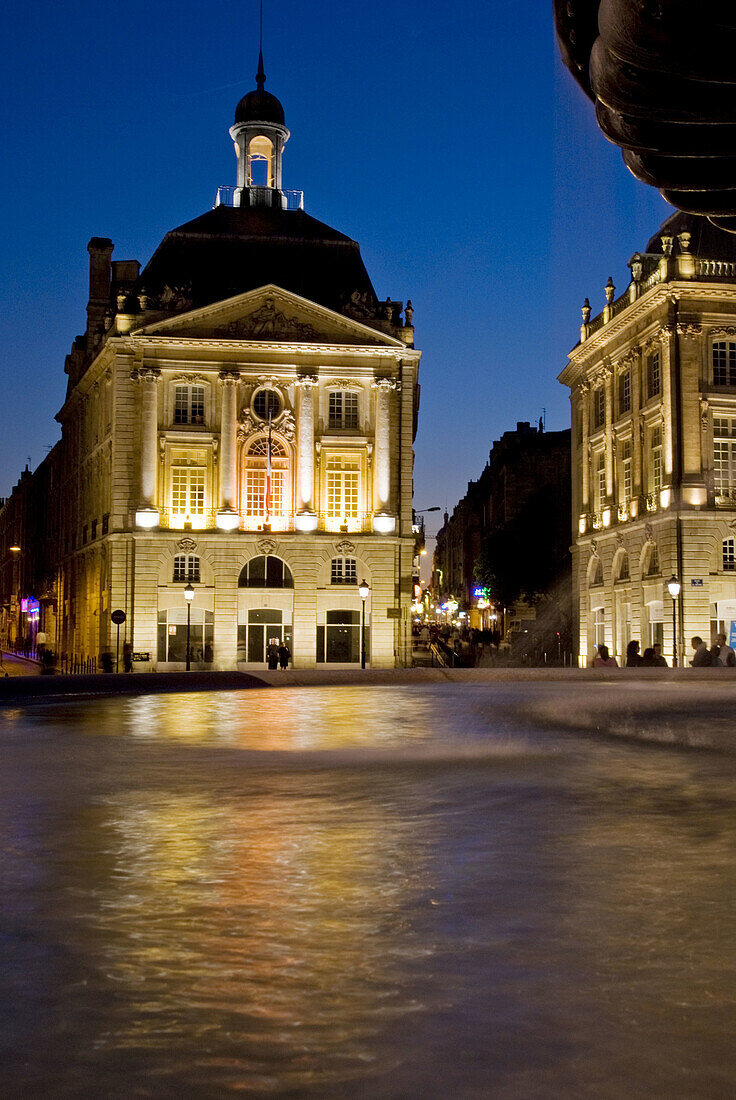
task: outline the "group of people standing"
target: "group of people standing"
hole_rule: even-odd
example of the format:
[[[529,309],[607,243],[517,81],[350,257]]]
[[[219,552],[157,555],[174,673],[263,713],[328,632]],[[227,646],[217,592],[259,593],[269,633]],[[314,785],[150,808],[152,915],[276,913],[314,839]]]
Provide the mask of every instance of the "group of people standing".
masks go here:
[[[267,647],[266,654],[268,668],[274,670],[278,668],[287,669],[291,652],[285,642],[278,644],[275,640],[270,642]]]
[[[736,667],[736,653],[728,643],[724,633],[720,633],[715,636],[710,649],[700,636],[694,636],[690,641],[695,654],[690,662],[692,667]],[[639,654],[640,644],[636,639],[627,644],[625,667],[669,667],[662,653],[661,643],[657,643],[645,649],[643,654]],[[618,667],[618,663],[605,644],[597,646],[597,653],[592,663],[592,667]]]
[[[727,642],[725,633],[720,633],[715,636],[710,649],[700,636],[692,636],[691,645],[694,651],[694,656],[690,663],[692,667],[736,667],[736,655],[733,648]]]

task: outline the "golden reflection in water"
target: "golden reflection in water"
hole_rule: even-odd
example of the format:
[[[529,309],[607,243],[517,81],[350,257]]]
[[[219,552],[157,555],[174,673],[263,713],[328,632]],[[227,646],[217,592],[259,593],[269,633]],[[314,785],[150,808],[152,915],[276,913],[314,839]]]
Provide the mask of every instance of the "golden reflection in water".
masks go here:
[[[181,741],[222,744],[266,751],[303,751],[353,747],[397,747],[429,739],[429,728],[420,721],[402,721],[391,692],[367,692],[359,687],[339,687],[326,692],[312,689],[264,690],[143,697],[129,700],[125,708],[125,720],[130,734],[138,738],[159,738]]]
[[[401,970],[413,956],[431,954],[431,944],[413,942],[405,918],[422,886],[421,841],[414,823],[410,851],[405,824],[395,812],[372,799],[369,806],[353,801],[349,812],[319,789],[304,794],[304,780],[281,780],[278,791],[222,800],[193,795],[158,797],[136,792],[105,799],[102,841],[112,868],[99,908],[100,966],[121,997],[120,1026],[100,1041],[120,1051],[133,1044],[153,1051],[173,1043],[189,1044],[204,1017],[211,1027],[224,1028],[238,1059],[246,1055],[251,1069],[278,1063],[281,1086],[304,1084],[304,1060],[318,1048],[321,1056],[310,1061],[309,1079],[312,1083],[335,1072],[329,1060],[349,1040],[356,1067],[371,1057],[365,1044],[392,1013],[405,1014],[413,1006],[401,1003]],[[142,1002],[130,1011],[139,991]]]

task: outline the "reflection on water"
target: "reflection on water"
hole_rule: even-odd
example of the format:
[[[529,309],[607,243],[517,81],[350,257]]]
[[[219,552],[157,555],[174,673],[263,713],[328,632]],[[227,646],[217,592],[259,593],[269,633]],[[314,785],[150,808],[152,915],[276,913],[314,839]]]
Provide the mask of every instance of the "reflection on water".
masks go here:
[[[14,1007],[0,1022],[5,1097],[251,1095],[405,1097],[731,1097],[736,1066],[733,893],[736,778],[732,759],[517,730],[483,686],[433,688],[319,688],[99,701],[2,714],[3,770],[0,779],[0,869],[2,880],[0,1003]]]

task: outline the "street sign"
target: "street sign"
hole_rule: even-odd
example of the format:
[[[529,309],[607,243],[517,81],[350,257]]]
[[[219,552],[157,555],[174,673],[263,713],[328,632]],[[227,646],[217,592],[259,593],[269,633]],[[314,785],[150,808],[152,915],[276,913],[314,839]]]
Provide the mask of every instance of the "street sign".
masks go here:
[[[116,609],[111,614],[111,619],[114,624],[119,625],[123,624],[126,620],[126,613],[120,609]]]

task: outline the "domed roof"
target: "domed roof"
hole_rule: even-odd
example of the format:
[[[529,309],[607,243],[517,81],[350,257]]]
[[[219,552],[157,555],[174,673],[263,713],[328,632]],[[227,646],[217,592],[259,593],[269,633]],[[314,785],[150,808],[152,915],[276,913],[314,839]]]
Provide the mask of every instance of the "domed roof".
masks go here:
[[[237,105],[235,115],[235,124],[253,121],[268,122],[284,125],[285,119],[283,106],[275,96],[262,89],[257,89],[246,94]]]
[[[235,124],[251,122],[270,122],[283,126],[285,122],[283,106],[276,97],[264,89],[265,75],[263,68],[262,52],[259,56],[258,71],[256,75],[257,89],[249,92],[241,99],[236,108],[235,115]]]

